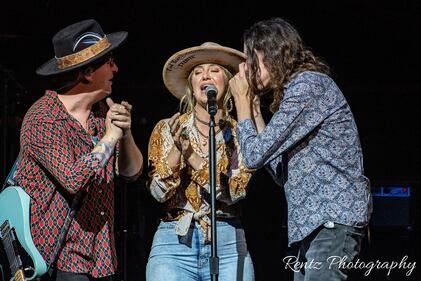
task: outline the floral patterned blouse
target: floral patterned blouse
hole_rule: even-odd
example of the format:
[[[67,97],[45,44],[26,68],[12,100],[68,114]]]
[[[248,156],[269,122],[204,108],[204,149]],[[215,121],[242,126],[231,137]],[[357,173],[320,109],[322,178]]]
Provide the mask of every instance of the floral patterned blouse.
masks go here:
[[[209,190],[209,168],[208,153],[202,151],[200,142],[203,138],[194,123],[194,114],[187,113],[180,116],[180,121],[184,131],[182,132],[188,136],[194,151],[204,159],[199,169],[195,170],[182,158],[179,165],[175,168],[171,169],[168,164],[167,158],[174,143],[170,132],[169,119],[162,120],[157,123],[150,138],[148,155],[149,163],[149,186],[152,196],[162,203],[166,212],[178,211],[174,219],[178,220],[176,227],[176,233],[181,236],[186,235],[192,220],[198,221],[203,229],[206,242],[210,240],[210,205],[211,200]],[[247,186],[253,171],[245,167],[242,158],[236,136],[236,121],[229,117],[221,131],[215,133],[217,161],[216,170],[217,170],[216,189],[217,208],[216,212],[217,218],[226,218],[239,217],[241,213],[239,204],[234,204],[246,196]]]

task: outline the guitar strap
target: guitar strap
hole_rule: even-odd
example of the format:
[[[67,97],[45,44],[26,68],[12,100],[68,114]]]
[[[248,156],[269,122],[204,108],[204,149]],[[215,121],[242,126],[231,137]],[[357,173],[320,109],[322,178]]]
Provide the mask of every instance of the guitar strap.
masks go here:
[[[47,265],[51,268],[52,265],[56,263],[56,260],[60,250],[64,244],[64,240],[67,234],[72,221],[76,214],[78,209],[84,192],[80,190],[75,196],[72,201],[72,203],[69,209],[68,214],[61,229],[59,234],[59,238],[56,245],[54,249],[50,254],[49,260],[52,261],[50,265]],[[20,151],[18,156],[13,165],[5,181],[4,182],[0,192],[4,190],[6,187],[11,186],[17,185],[15,175],[18,164],[22,157],[22,151]]]

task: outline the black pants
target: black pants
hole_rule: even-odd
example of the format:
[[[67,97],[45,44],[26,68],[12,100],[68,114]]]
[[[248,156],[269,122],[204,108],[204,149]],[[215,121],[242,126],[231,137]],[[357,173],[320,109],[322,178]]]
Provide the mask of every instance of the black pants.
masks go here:
[[[78,273],[66,272],[56,269],[50,269],[50,271],[42,277],[40,281],[112,281],[112,279],[110,276],[101,278],[94,278],[91,276],[87,274]]]

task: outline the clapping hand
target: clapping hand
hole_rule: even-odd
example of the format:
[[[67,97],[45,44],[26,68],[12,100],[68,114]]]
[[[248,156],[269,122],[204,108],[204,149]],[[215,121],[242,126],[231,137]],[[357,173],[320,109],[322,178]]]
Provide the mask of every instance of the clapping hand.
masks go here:
[[[120,137],[128,135],[130,131],[131,127],[131,113],[132,105],[130,104],[126,101],[122,101],[121,104],[117,103],[114,103],[112,99],[107,97],[106,101],[109,107],[109,109],[107,113],[107,121],[108,121],[113,125],[121,129],[122,130],[122,134]]]

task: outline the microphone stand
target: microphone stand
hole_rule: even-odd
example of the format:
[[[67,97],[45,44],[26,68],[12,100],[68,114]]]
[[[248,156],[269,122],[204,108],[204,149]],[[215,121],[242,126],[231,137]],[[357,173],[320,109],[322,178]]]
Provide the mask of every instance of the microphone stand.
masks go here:
[[[217,255],[217,249],[216,216],[216,161],[215,126],[215,121],[214,116],[216,112],[209,112],[210,115],[209,130],[209,178],[211,201],[211,255],[209,259],[210,271],[212,281],[217,281],[219,272],[219,259]]]

